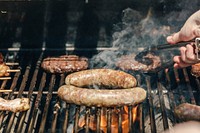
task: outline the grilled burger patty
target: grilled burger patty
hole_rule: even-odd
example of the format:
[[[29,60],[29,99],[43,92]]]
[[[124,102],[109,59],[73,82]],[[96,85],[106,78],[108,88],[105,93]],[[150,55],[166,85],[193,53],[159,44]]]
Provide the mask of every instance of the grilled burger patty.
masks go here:
[[[145,71],[145,72],[154,70],[160,67],[161,65],[161,61],[159,57],[155,55],[149,53],[149,55],[148,53],[145,57],[152,60],[152,63],[149,65],[144,64],[139,62],[135,60],[135,56],[136,56],[135,54],[125,55],[120,57],[118,61],[116,62],[116,66],[122,69],[123,70],[141,71]]]
[[[64,56],[54,57],[48,57],[43,60],[41,66],[43,69],[50,73],[66,73],[78,71],[83,70],[88,68],[88,59],[84,57],[80,57],[75,55],[62,55]]]

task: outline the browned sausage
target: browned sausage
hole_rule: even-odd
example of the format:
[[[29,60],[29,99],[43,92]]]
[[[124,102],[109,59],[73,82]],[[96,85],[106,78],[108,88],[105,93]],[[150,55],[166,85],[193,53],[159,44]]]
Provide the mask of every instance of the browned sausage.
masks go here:
[[[58,96],[63,100],[69,103],[73,103],[79,105],[91,106],[102,107],[124,106],[125,105],[135,105],[142,102],[146,97],[146,91],[143,89],[139,87],[125,89],[105,90],[97,89],[93,89],[81,88],[70,85],[62,85],[58,90]]]
[[[95,85],[100,86],[106,86],[110,88],[131,88],[136,86],[137,84],[136,78],[131,75],[122,71],[120,71],[109,69],[91,69],[89,70],[85,70],[78,72],[73,73],[67,76],[65,80],[65,83],[68,85],[73,85],[79,87],[83,87]]]
[[[199,122],[200,118],[200,106],[187,103],[184,103],[180,104],[180,105],[176,107],[174,113],[175,111],[175,116],[181,120],[198,120]]]

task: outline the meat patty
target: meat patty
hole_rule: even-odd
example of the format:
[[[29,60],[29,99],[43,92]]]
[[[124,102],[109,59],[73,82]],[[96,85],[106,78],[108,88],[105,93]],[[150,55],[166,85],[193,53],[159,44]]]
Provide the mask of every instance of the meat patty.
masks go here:
[[[125,55],[119,58],[120,59],[116,62],[116,66],[122,69],[122,70],[141,71],[145,71],[143,72],[153,71],[159,68],[160,66],[161,68],[161,61],[159,56],[154,55],[150,53],[149,53],[143,58],[147,58],[153,62],[149,65],[141,63],[135,60],[135,58],[136,54]]]
[[[125,105],[135,105],[141,103],[146,97],[146,91],[143,89],[139,87],[130,88],[126,89],[118,89],[110,90],[102,89],[104,90],[97,89],[93,89],[81,88],[70,85],[62,85],[58,90],[58,96],[63,100],[69,103],[73,103],[73,104],[89,106],[104,107],[124,106]]]
[[[88,68],[88,59],[84,57],[80,57],[75,55],[62,55],[64,56],[54,57],[49,57],[44,59],[41,65],[41,67],[45,70],[50,73],[68,73],[77,71],[84,70]]]
[[[77,87],[84,87],[93,86],[95,85],[100,87],[101,86],[109,88],[131,88],[136,86],[137,84],[137,80],[131,75],[122,71],[115,70],[109,69],[89,69],[91,70],[86,70],[70,74],[66,77],[65,82],[68,85],[73,85]]]

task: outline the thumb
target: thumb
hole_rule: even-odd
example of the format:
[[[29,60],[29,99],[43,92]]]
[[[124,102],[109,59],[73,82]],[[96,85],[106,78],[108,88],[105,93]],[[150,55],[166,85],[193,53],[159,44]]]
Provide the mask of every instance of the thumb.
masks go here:
[[[173,34],[172,35],[167,37],[167,42],[171,44],[174,44],[183,40],[180,39],[180,32],[178,32]]]
[[[200,28],[198,28],[194,30],[194,34],[196,37],[200,37]]]

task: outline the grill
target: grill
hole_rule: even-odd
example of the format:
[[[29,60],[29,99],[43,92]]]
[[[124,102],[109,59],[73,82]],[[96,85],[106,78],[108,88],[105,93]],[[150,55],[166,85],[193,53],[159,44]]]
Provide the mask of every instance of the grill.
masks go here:
[[[163,131],[172,127],[177,123],[183,122],[174,116],[174,108],[178,105],[186,102],[199,105],[200,85],[199,78],[193,77],[190,72],[190,67],[182,69],[175,69],[171,68],[154,73],[146,73],[128,72],[137,78],[138,85],[147,90],[147,99],[142,103],[135,106],[118,107],[114,108],[88,107],[69,104],[59,99],[57,95],[57,91],[60,86],[64,84],[64,81],[67,74],[63,74],[59,75],[46,73],[40,66],[43,59],[49,56],[54,56],[68,54],[75,54],[87,57],[91,60],[93,56],[104,51],[110,51],[108,52],[118,51],[120,47],[111,47],[111,30],[112,24],[119,21],[121,11],[127,7],[134,8],[147,14],[149,6],[153,8],[155,12],[162,10],[162,13],[158,12],[157,17],[165,15],[173,9],[179,12],[179,8],[173,8],[172,3],[164,1],[160,3],[155,2],[151,3],[144,0],[139,2],[127,1],[111,1],[102,0],[97,2],[91,1],[76,1],[78,0],[57,3],[52,0],[48,1],[22,1],[0,2],[1,16],[0,37],[0,52],[5,56],[5,62],[18,63],[20,65],[13,65],[10,69],[20,69],[21,72],[11,73],[10,79],[0,79],[0,89],[12,90],[12,92],[0,93],[1,97],[7,99],[11,99],[25,97],[29,98],[31,107],[27,112],[14,113],[6,111],[0,111],[0,131],[6,133],[15,132],[19,133],[28,132],[38,132],[42,133],[46,132],[89,133],[101,133],[105,132],[110,133],[116,133],[114,132],[124,133],[128,132],[133,133],[162,133]],[[99,22],[91,13],[93,8],[101,16]],[[35,14],[30,11],[40,6]],[[99,27],[93,27],[91,26],[98,21]],[[88,12],[89,16],[84,16],[84,12]],[[129,17],[125,18],[128,23]],[[196,6],[192,6],[194,11]],[[85,30],[83,25],[87,25]],[[106,17],[105,12],[109,14]],[[31,23],[35,21],[40,23]],[[157,42],[156,38],[153,42]],[[65,23],[69,24],[66,27]],[[81,19],[80,23],[77,21]],[[90,22],[91,19],[95,20]]]
[[[45,55],[49,55],[49,51],[39,51],[1,51],[6,54],[5,58],[7,62],[19,62],[19,68],[21,72],[11,74],[11,80],[1,80],[1,89],[10,89],[13,91],[9,94],[4,93],[0,95],[6,99],[12,99],[18,97],[28,97],[31,101],[31,109],[26,112],[14,113],[2,111],[0,116],[1,130],[3,132],[101,132],[100,124],[101,122],[101,115],[102,111],[105,113],[107,121],[107,132],[112,132],[112,126],[113,108],[100,108],[80,106],[66,103],[60,100],[57,96],[57,89],[64,84],[65,75],[52,75],[43,71],[40,66],[41,62]],[[153,74],[137,74],[135,75],[138,81],[138,86],[142,86],[147,90],[148,94],[146,101],[138,106],[137,111],[137,117],[135,122],[132,121],[133,114],[132,109],[134,107],[128,107],[128,123],[129,132],[161,132],[171,127],[175,124],[181,122],[174,117],[173,109],[181,103],[188,102],[194,104],[198,104],[199,100],[198,96],[200,86],[199,79],[195,78],[191,76],[189,68],[177,70],[171,69],[167,71],[163,71]],[[119,126],[117,128],[120,133],[124,130],[122,127],[123,107],[118,107],[117,117]],[[89,124],[95,116],[96,130],[92,131]],[[85,124],[81,128],[79,123],[82,116],[84,116]]]

